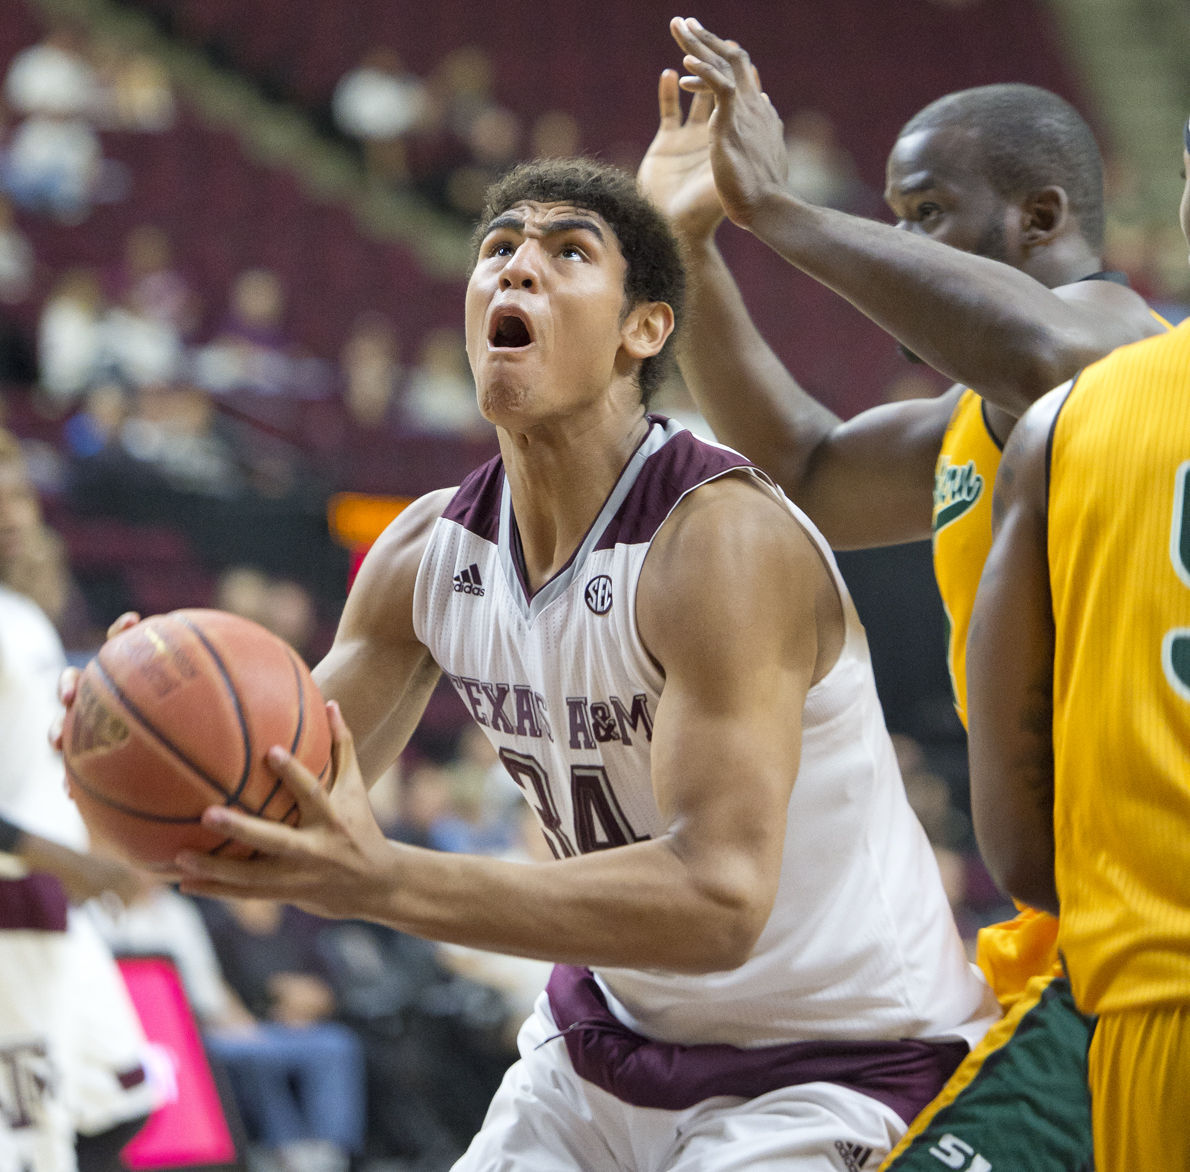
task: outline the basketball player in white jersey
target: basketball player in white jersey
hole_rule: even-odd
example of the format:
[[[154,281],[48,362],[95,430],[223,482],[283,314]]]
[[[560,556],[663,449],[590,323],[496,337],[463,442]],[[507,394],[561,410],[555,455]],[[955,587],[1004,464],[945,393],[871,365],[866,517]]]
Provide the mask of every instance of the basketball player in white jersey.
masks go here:
[[[42,526],[40,507],[17,439],[0,430],[0,1172],[92,1172],[113,1167],[120,1150],[136,1133],[160,1098],[142,1065],[148,1045],[115,963],[84,908],[73,906],[101,893],[129,901],[143,890],[145,878],[119,863],[90,853],[82,820],[63,788],[61,766],[44,734],[57,712],[57,680],[66,662],[61,640],[39,604],[6,584]]]
[[[929,847],[908,806],[878,704],[864,636],[829,549],[805,517],[744,459],[646,411],[682,301],[684,272],[669,228],[622,171],[574,160],[522,166],[489,191],[466,298],[467,345],[483,412],[499,431],[500,455],[454,489],[427,495],[402,513],[367,555],[318,678],[331,704],[337,767],[329,796],[279,748],[269,758],[300,799],[303,826],[296,830],[213,807],[204,819],[263,853],[251,863],[181,855],[184,889],[197,894],[266,895],[330,916],[364,918],[433,939],[555,961],[557,968],[520,1038],[520,1053],[459,1169],[852,1169],[875,1165],[995,1015],[987,988],[966,961]],[[531,864],[424,850],[384,840],[364,790],[402,750],[440,674],[446,674],[535,810],[555,861]]]

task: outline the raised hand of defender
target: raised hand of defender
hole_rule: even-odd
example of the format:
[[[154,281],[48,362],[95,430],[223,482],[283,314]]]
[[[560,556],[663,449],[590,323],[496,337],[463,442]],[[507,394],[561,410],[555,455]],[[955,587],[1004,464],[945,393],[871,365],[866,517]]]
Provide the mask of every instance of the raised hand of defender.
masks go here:
[[[377,874],[396,865],[394,846],[383,835],[371,808],[354,749],[353,740],[336,702],[327,705],[332,735],[333,774],[329,788],[324,789],[313,774],[279,745],[269,750],[269,763],[297,800],[301,824],[296,828],[221,806],[210,806],[203,814],[204,826],[255,849],[257,855],[247,861],[190,852],[180,853],[175,861],[183,892],[201,895],[275,899],[327,917],[362,917],[367,893],[383,889]]]
[[[693,18],[673,18],[670,26],[672,35],[685,54],[682,66],[690,72],[679,80],[681,88],[698,95],[710,94],[715,104],[708,121],[709,155],[718,194],[727,215],[738,225],[748,228],[769,197],[787,188],[788,165],[783,125],[767,94],[762,91],[758,75],[747,53],[734,41],[726,41],[706,30]]]
[[[710,160],[708,123],[714,107],[714,97],[707,91],[696,93],[684,119],[682,113],[678,76],[676,70],[665,70],[661,75],[658,88],[659,127],[638,171],[638,182],[641,188],[666,215],[677,233],[689,241],[710,237],[725,215],[717,193]]]

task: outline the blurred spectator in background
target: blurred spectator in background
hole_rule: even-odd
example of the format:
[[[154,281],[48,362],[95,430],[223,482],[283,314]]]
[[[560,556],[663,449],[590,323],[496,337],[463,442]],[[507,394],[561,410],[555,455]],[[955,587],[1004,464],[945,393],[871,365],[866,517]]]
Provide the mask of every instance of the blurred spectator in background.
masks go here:
[[[4,98],[15,115],[48,114],[93,118],[99,108],[100,82],[90,60],[86,39],[78,28],[66,22],[58,22],[49,27],[42,40],[17,52],[10,62],[4,81]]]
[[[0,197],[0,304],[7,306],[19,305],[27,299],[32,292],[35,269],[33,248],[28,239],[17,226],[10,201]]]
[[[416,433],[473,437],[486,434],[491,427],[479,412],[462,330],[453,326],[442,326],[429,331],[422,340],[417,363],[410,375],[402,405],[402,424],[408,430]]]
[[[445,128],[460,139],[465,139],[476,116],[495,102],[493,91],[494,68],[490,55],[480,45],[470,44],[453,48],[441,60],[426,81],[431,123]]]
[[[120,431],[129,414],[129,399],[123,387],[111,381],[101,383],[86,393],[81,406],[63,424],[63,438],[67,453],[75,459],[86,459],[97,456],[118,444]]]
[[[400,400],[405,374],[401,361],[400,339],[392,320],[380,312],[368,311],[358,316],[354,321],[339,356],[339,378],[342,401],[351,428],[368,431],[389,429],[395,426],[400,412]]]
[[[197,355],[197,375],[202,385],[216,392],[243,389],[272,394],[283,393],[290,387],[293,373],[292,344],[285,328],[286,296],[280,277],[270,269],[255,268],[242,271],[233,281],[228,300],[228,309],[213,338]]]
[[[193,339],[201,318],[202,302],[196,290],[175,263],[172,244],[167,234],[156,224],[142,223],[132,227],[124,238],[120,260],[108,277],[109,297],[137,316],[167,325],[181,339],[187,341]]]
[[[99,91],[97,116],[101,129],[152,132],[165,131],[173,125],[175,117],[175,102],[167,71],[155,57],[123,42],[110,38],[99,41],[93,51]]]
[[[79,223],[86,217],[94,200],[108,193],[100,185],[104,176],[101,142],[90,122],[80,116],[61,113],[37,113],[26,116],[17,126],[9,139],[0,170],[0,180],[9,197],[22,208],[51,215],[65,223]]]
[[[815,204],[843,209],[854,209],[860,188],[857,169],[853,159],[838,140],[835,124],[828,115],[819,110],[803,108],[794,112],[785,122],[785,139],[788,161],[788,177],[790,186],[797,195]]]
[[[248,1134],[277,1157],[276,1172],[346,1172],[352,1155],[363,1150],[366,1111],[364,1054],[360,1040],[352,1029],[336,1020],[338,1008],[334,990],[324,970],[324,952],[318,939],[328,923],[288,905],[255,900],[202,900],[199,906],[224,978],[249,1015],[245,1022],[208,1030],[205,1038],[212,1055],[228,1069]]]
[[[143,312],[139,304],[126,301],[109,301],[102,322],[102,334],[106,363],[103,373],[133,388],[154,384],[171,383],[184,373],[186,355],[181,336],[169,321],[155,314]]]
[[[310,591],[299,582],[275,576],[251,565],[235,565],[222,570],[217,580],[212,605],[258,623],[286,641],[312,665],[319,657],[319,649],[314,646],[318,631],[317,605]]]
[[[43,305],[38,325],[38,398],[51,414],[59,415],[69,411],[88,390],[102,380],[107,359],[104,325],[107,307],[99,275],[94,269],[74,268],[66,271],[57,279]]]
[[[428,102],[424,82],[406,68],[399,54],[391,47],[377,46],[368,50],[358,64],[341,78],[332,95],[332,114],[335,125],[342,133],[359,144],[366,170],[372,178],[391,186],[403,185],[408,180],[407,137],[428,114]]]
[[[42,41],[20,51],[11,61],[4,80],[5,101],[18,121],[8,140],[0,168],[0,183],[17,206],[53,215],[67,223],[77,223],[86,217],[94,198],[112,198],[117,193],[116,170],[104,171],[101,143],[93,124],[100,110],[100,82],[90,60],[85,40],[73,26],[64,23],[52,26]]]
[[[581,131],[577,118],[562,109],[551,109],[538,114],[532,122],[529,131],[529,146],[527,158],[571,158],[582,154]]]
[[[167,484],[176,490],[221,498],[233,497],[243,489],[244,480],[236,455],[216,429],[216,414],[209,395],[200,387],[182,383],[176,384],[148,382],[136,389],[131,412],[119,431],[120,444],[129,457],[149,467]]]
[[[17,225],[10,202],[0,194],[0,383],[31,384],[37,376],[35,345],[10,311],[19,309],[28,302],[33,292],[36,269],[32,245]]]
[[[482,211],[484,195],[489,185],[500,177],[518,161],[523,129],[519,118],[505,107],[491,104],[476,112],[468,125],[463,143],[463,156],[447,173],[443,192],[446,209],[454,213],[468,225],[472,225]]]
[[[425,197],[441,207],[448,207],[446,191],[450,176],[456,168],[471,162],[472,125],[482,112],[497,104],[493,95],[493,66],[487,51],[476,45],[464,45],[447,52],[426,80],[427,112],[422,125],[410,138],[408,149],[412,183]]]

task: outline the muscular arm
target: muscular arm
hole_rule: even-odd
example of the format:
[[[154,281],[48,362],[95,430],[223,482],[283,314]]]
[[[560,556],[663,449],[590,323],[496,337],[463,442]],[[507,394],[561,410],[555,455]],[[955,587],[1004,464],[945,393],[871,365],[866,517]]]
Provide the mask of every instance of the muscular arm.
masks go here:
[[[920,540],[930,537],[934,468],[945,430],[959,393],[957,389],[940,397],[887,404],[865,411],[845,423],[811,397],[786,369],[756,329],[736,285],[712,238],[687,246],[689,280],[687,322],[678,354],[683,378],[716,436],[757,463],[803,508],[835,548],[855,548]]]
[[[825,570],[812,544],[786,511],[751,485],[732,479],[702,488],[679,507],[659,536],[643,572],[638,603],[640,629],[666,680],[652,735],[653,784],[668,827],[655,839],[556,862],[516,863],[476,856],[425,851],[336,828],[335,802],[359,780],[341,772],[329,801],[296,766],[285,770],[303,799],[303,828],[297,831],[212,808],[207,817],[273,857],[249,863],[207,858],[191,861],[187,873],[224,880],[220,885],[189,881],[187,890],[234,894],[249,890],[329,915],[368,918],[424,937],[548,960],[700,972],[734,967],[746,959],[769,913],[777,889],[788,798],[797,772],[802,706],[821,659],[819,652]]]
[[[708,120],[709,155],[719,196],[727,215],[810,276],[836,291],[933,367],[1016,416],[1033,401],[1119,345],[1158,333],[1160,328],[1138,294],[1107,282],[1067,284],[1052,289],[1016,268],[942,244],[920,232],[910,232],[796,199],[787,189],[782,125],[745,50],[685,21],[675,20],[671,26],[691,72],[688,88],[704,88],[714,95],[715,108]],[[1051,187],[1021,229],[1021,247],[1039,250],[1063,247],[1056,230],[1067,214],[1064,192]]]
[[[708,120],[714,105],[707,95],[696,95],[684,121],[681,113],[677,74],[667,69],[659,82],[660,128],[640,168],[641,187],[664,210],[687,249],[688,303],[678,354],[682,376],[717,437],[762,466],[809,515],[836,549],[920,540],[930,535],[934,466],[955,396],[882,406],[845,423],[809,395],[784,366],[756,328],[713,237],[723,215],[708,155]]]
[[[786,193],[773,193],[744,225],[792,264],[841,295],[917,355],[952,380],[977,389],[982,396],[1016,417],[1040,396],[1118,346],[1158,333],[1160,327],[1136,292],[1110,282],[1077,283],[1051,289],[1020,270],[888,225],[805,203]]]
[[[1065,392],[1064,387],[1044,398],[1021,419],[1006,447],[995,490],[996,537],[981,578],[968,640],[968,703],[972,809],[979,848],[995,881],[1014,897],[1037,908],[1058,913],[1054,875],[1053,678],[1054,633],[1047,556],[1045,451],[1051,422]]]

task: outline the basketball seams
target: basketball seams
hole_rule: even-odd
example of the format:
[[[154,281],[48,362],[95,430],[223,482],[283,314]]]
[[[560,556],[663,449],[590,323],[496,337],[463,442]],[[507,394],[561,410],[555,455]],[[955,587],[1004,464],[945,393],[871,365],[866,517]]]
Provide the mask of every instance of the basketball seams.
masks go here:
[[[216,646],[198,626],[182,613],[176,612],[171,617],[175,619],[196,637],[208,653],[222,677],[234,706],[235,714],[240,727],[244,752],[244,764],[238,783],[228,796],[231,802],[239,804],[239,800],[251,776],[253,759],[251,733],[236,684]],[[221,788],[220,792],[227,793]]]
[[[218,780],[195,762],[151,723],[142,710],[126,693],[104,666],[101,659],[97,657],[93,662],[95,669],[110,692],[137,721],[141,728],[152,736],[165,749],[222,797],[228,805],[236,800],[237,794],[229,793]]]
[[[71,783],[71,788],[86,794],[88,799],[118,813],[143,821],[169,825],[200,825],[201,814],[180,816],[176,815],[159,814],[139,809],[116,800],[91,785],[74,770],[67,766],[66,773]]]

